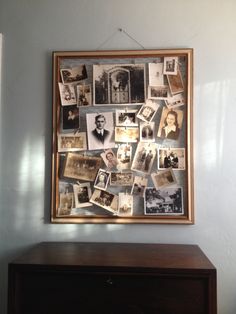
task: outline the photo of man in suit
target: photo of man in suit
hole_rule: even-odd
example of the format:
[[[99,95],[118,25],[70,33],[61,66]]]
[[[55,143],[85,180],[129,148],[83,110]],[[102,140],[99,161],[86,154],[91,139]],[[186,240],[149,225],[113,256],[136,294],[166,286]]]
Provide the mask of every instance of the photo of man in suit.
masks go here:
[[[106,123],[106,119],[104,115],[100,114],[95,117],[95,123],[96,127],[92,132],[93,136],[99,141],[103,144],[104,144],[105,139],[109,136],[110,132],[104,128]]]

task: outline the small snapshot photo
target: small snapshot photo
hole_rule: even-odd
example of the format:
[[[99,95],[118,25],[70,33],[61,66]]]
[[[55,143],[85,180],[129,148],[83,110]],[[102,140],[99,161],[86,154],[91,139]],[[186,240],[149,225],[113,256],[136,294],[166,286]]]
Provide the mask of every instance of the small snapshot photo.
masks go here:
[[[178,57],[164,57],[164,65],[163,74],[168,75],[177,75],[178,65]]]
[[[116,168],[118,163],[118,161],[115,154],[112,149],[107,149],[109,150],[105,150],[102,154],[101,152],[101,156],[105,164],[108,169]]]
[[[172,97],[169,97],[169,98],[165,100],[165,103],[168,109],[170,109],[182,106],[186,104],[185,98],[183,94],[181,93],[182,94],[177,94]]]
[[[132,148],[131,144],[118,144],[117,157],[118,165],[117,163],[117,168],[119,171],[128,170],[131,168],[132,152]]]
[[[145,188],[147,187],[148,179],[144,177],[136,176],[135,175],[133,185],[131,190],[131,194],[137,196],[144,197]]]
[[[172,170],[185,170],[185,148],[159,148],[158,151],[158,169],[161,170],[171,167],[174,169]]]
[[[160,86],[149,86],[148,89],[148,98],[151,99],[166,100],[168,98],[169,92],[169,87],[167,85],[164,85]]]
[[[182,188],[179,187],[175,188],[156,189],[152,187],[147,187],[145,191],[144,203],[145,211],[145,215],[180,215],[184,214],[183,201],[183,197]]]
[[[60,193],[59,196],[59,202],[58,215],[70,215],[71,213],[71,211],[74,205],[74,197],[73,193]]]
[[[93,69],[94,105],[111,105],[118,104],[116,105],[133,104],[139,104],[145,101],[145,64],[108,64],[104,65],[100,64],[101,65],[93,65]]]
[[[149,85],[152,86],[159,86],[164,85],[163,67],[163,63],[149,63]]]
[[[114,214],[117,214],[118,210],[118,196],[111,193],[107,191],[96,189],[95,189],[90,200],[90,202],[105,209]]]
[[[172,96],[176,94],[184,92],[184,86],[181,73],[179,69],[178,68],[177,75],[167,75],[167,78],[171,94],[172,94]]]
[[[58,152],[78,151],[88,150],[87,149],[86,132],[81,132],[74,134],[75,133],[59,134],[58,137]]]
[[[104,190],[108,189],[107,188],[110,177],[110,172],[107,171],[102,169],[99,169],[94,182],[94,188]]]
[[[80,106],[91,106],[92,104],[91,87],[91,85],[77,85],[77,105]]]
[[[171,167],[163,171],[159,171],[158,173],[152,173],[151,176],[153,182],[156,189],[160,189],[177,183],[174,173]]]
[[[136,150],[131,168],[131,170],[144,173],[145,174],[150,174],[151,169],[156,155],[156,144],[154,143],[147,143],[139,142]]]
[[[75,206],[76,208],[80,208],[92,206],[93,205],[89,202],[89,198],[90,200],[92,194],[91,191],[90,183],[82,183],[80,184],[74,184],[73,186],[75,202]]]
[[[85,65],[81,65],[76,67],[71,68],[61,69],[60,71],[63,84],[71,84],[71,83],[75,84],[87,78],[87,74],[86,67]]]
[[[63,176],[66,177],[79,180],[92,181],[94,181],[97,173],[100,168],[101,164],[102,161],[100,157],[96,157],[84,156],[77,153],[67,153],[64,169]]]
[[[111,172],[110,181],[110,185],[113,186],[132,186],[133,184],[133,173],[131,172]]]
[[[104,112],[102,113],[87,113],[86,116],[87,128],[88,146],[89,150],[93,150],[111,148],[115,147],[114,136],[114,128],[113,113],[111,112]]]
[[[61,100],[61,104],[62,106],[73,105],[77,104],[77,102],[75,90],[75,86],[73,84],[69,84],[65,85],[59,82],[58,84],[59,86],[60,96]]]
[[[128,110],[116,110],[116,125],[119,126],[138,126],[138,123],[136,115],[137,115],[137,110],[130,110],[126,109]]]
[[[79,114],[79,107],[78,109],[76,105],[72,105],[68,106],[63,106],[62,109],[62,128],[63,130],[67,130],[78,129],[80,125]]]
[[[115,141],[117,142],[134,143],[138,142],[139,138],[139,128],[137,127],[115,127]]]
[[[137,114],[137,117],[145,122],[151,122],[154,117],[154,116],[160,105],[156,102],[152,100],[147,100],[145,104],[141,107]]]
[[[140,142],[154,142],[155,140],[154,133],[155,123],[153,122],[148,123],[141,121],[140,124]]]
[[[133,212],[133,195],[128,194],[124,193],[119,193],[118,206],[118,215],[121,216],[132,216]]]
[[[183,116],[183,111],[178,109],[169,109],[165,107],[164,107],[162,111],[162,113],[158,131],[157,136],[164,139],[178,140],[181,128],[182,128]]]

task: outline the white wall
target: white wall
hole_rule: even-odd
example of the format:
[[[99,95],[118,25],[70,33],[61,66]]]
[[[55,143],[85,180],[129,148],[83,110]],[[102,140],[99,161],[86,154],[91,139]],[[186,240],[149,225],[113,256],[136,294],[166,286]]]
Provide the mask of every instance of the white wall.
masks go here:
[[[236,129],[235,119],[236,113],[236,0],[230,0],[127,0],[42,0],[38,1],[20,0],[0,0],[0,30],[3,34],[2,100],[1,117],[1,145],[0,245],[0,313],[6,314],[6,298],[7,262],[30,246],[41,241],[94,241],[184,243],[198,244],[218,269],[218,301],[220,314],[236,314],[235,286],[236,272],[236,230],[235,226],[236,214],[236,169],[235,164],[236,148],[234,136]],[[193,47],[195,52],[194,99],[195,195],[196,224],[192,226],[134,225],[49,225],[50,191],[51,107],[51,51],[56,50],[95,50],[114,33],[113,37],[101,48],[106,49],[141,49],[138,45],[123,34],[115,31],[120,27],[124,29],[146,48],[162,48]]]

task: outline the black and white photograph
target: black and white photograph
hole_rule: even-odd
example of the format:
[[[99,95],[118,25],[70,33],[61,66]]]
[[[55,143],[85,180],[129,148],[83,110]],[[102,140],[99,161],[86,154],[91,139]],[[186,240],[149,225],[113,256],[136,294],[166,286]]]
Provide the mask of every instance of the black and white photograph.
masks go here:
[[[156,144],[154,143],[147,143],[139,142],[135,153],[131,168],[131,170],[144,173],[145,174],[150,174],[151,169],[155,158],[156,156]]]
[[[151,122],[149,123],[141,121],[140,122],[140,142],[154,142],[155,140],[154,132],[155,126],[155,122]]]
[[[108,64],[104,65],[100,64],[101,65],[93,65],[93,69],[94,105],[111,105],[118,104],[116,105],[133,104],[142,104],[145,100],[145,64]]]
[[[133,213],[133,195],[132,195],[125,193],[119,193],[118,198],[118,215],[121,216],[131,216]]]
[[[185,148],[159,148],[158,151],[158,159],[157,157],[158,163],[158,170],[162,170],[167,168],[172,167],[173,170],[185,170]]]
[[[186,103],[184,95],[181,93],[179,94],[177,94],[171,97],[167,97],[169,98],[165,100],[165,103],[168,109],[171,109],[185,105]]]
[[[137,110],[125,109],[127,110],[116,110],[116,126],[138,126],[137,115]]]
[[[106,190],[109,182],[110,176],[110,172],[107,171],[102,169],[99,169],[94,182],[94,188],[104,190]]]
[[[153,100],[147,100],[145,104],[141,107],[137,114],[137,117],[145,122],[151,122],[154,117],[154,116],[160,105],[160,104]]]
[[[118,144],[117,155],[117,162],[118,160],[117,168],[119,171],[128,170],[131,168],[132,158],[132,145],[127,143],[125,144]]]
[[[94,181],[96,176],[97,172],[100,168],[102,160],[100,157],[89,156],[85,156],[77,153],[71,152],[73,153],[67,153],[64,169],[63,176],[66,177],[79,180],[92,181]]]
[[[87,150],[87,143],[86,136],[86,132],[79,132],[77,133],[73,133],[59,134],[58,137],[58,152],[81,151]]]
[[[117,214],[118,210],[118,196],[111,193],[107,191],[96,189],[95,189],[91,197],[90,202],[105,209],[114,214]]]
[[[110,185],[113,186],[132,186],[133,184],[133,174],[130,170],[129,172],[111,172],[110,181]]]
[[[134,179],[133,185],[131,190],[131,194],[135,196],[145,197],[144,196],[145,189],[147,186],[148,180],[149,179],[145,177],[135,176]]]
[[[162,171],[160,171],[156,173],[152,173],[151,176],[153,182],[156,189],[159,189],[167,187],[177,183],[174,173],[171,167],[167,169]]]
[[[182,126],[183,118],[183,111],[178,109],[169,109],[165,107],[164,107],[162,111],[162,113],[161,117],[158,131],[157,136],[164,139],[178,140]]]
[[[91,191],[90,183],[81,183],[79,184],[74,184],[73,186],[75,203],[75,207],[78,208],[82,208],[92,206],[92,203],[89,202],[89,198],[90,199],[92,194]]]
[[[168,98],[169,92],[169,87],[167,85],[164,85],[160,86],[149,86],[148,89],[148,97],[149,99],[166,100]]]
[[[58,83],[59,87],[61,102],[61,104],[62,106],[73,105],[77,104],[77,100],[75,90],[75,86],[73,84],[69,84],[65,85],[60,82]]]
[[[178,65],[178,57],[164,57],[164,65],[163,74],[168,75],[177,75]]]
[[[62,130],[66,130],[79,129],[80,125],[80,121],[79,110],[76,105],[70,105],[68,106],[64,106],[61,108],[62,112]]]
[[[175,188],[171,187],[171,188],[158,189],[151,187],[147,187],[145,191],[144,205],[145,209],[145,215],[180,215],[184,214],[182,188],[179,187]]]
[[[149,85],[152,86],[159,86],[164,85],[163,67],[163,63],[161,62],[159,63],[149,63]]]
[[[77,105],[80,106],[91,106],[92,104],[92,100],[91,85],[77,85]]]
[[[70,215],[71,213],[71,211],[74,205],[74,194],[72,193],[61,193],[59,194],[60,198],[58,211],[58,215],[60,216],[65,215]]]
[[[118,161],[116,156],[112,149],[107,149],[109,150],[105,150],[102,154],[101,152],[101,156],[106,166],[109,170],[117,167]]]
[[[114,136],[114,126],[113,113],[111,112],[104,112],[100,113],[87,113],[86,116],[87,128],[88,146],[89,150],[95,150],[102,149],[111,148],[115,147]]]
[[[71,84],[71,83],[75,84],[87,78],[87,74],[86,67],[85,65],[79,65],[79,66],[71,68],[69,68],[61,69],[60,71],[63,84]]]
[[[177,75],[167,75],[167,78],[171,94],[172,94],[172,96],[179,93],[183,93],[184,91],[184,86],[181,73],[179,69],[178,68]]]
[[[137,127],[115,127],[115,141],[117,142],[134,143],[138,142],[139,138],[139,128]]]

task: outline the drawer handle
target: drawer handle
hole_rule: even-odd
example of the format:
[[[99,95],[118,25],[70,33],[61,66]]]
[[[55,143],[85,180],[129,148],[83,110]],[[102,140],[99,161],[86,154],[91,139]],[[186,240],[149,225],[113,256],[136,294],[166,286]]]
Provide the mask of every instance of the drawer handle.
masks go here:
[[[106,281],[107,284],[112,285],[113,285],[113,280],[109,277]]]

